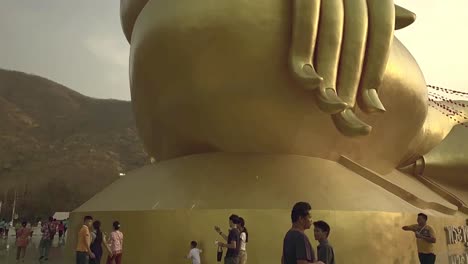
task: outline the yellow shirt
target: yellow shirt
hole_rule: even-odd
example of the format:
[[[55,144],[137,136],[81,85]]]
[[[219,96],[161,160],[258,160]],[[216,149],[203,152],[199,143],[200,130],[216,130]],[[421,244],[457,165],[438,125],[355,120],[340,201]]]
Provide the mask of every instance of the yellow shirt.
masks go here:
[[[431,253],[435,253],[434,250],[434,243],[430,243],[423,239],[417,238],[417,243],[418,253],[427,253],[425,254]],[[434,237],[435,239],[435,232],[433,228],[431,226],[427,225],[425,227],[421,227],[418,225],[413,225],[412,224],[411,229],[420,234],[427,237]]]
[[[81,252],[88,252],[88,248],[90,244],[91,238],[90,240],[90,235],[89,228],[85,225],[83,225],[80,230],[78,234],[78,241],[76,251]]]

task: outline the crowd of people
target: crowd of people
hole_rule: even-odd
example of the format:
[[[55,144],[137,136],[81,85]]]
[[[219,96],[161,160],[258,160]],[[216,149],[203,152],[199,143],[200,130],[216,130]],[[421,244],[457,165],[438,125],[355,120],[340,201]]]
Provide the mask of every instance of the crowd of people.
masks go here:
[[[281,262],[283,264],[306,264],[310,263],[319,264],[335,264],[335,256],[333,248],[328,241],[328,237],[330,233],[330,226],[324,221],[320,221],[312,222],[312,218],[310,213],[311,207],[309,203],[305,202],[299,202],[294,205],[291,214],[292,226],[286,234],[283,241],[283,246]],[[314,237],[319,243],[317,250],[317,256],[307,236],[304,231],[311,228],[314,224]]]
[[[284,237],[281,261],[282,264],[335,264],[335,252],[328,240],[331,228],[329,224],[321,220],[313,222],[310,212],[312,207],[306,202],[297,202],[291,210],[292,225]],[[117,220],[112,223],[113,230],[108,237],[101,229],[101,221],[95,220],[90,216],[86,216],[78,233],[76,251],[76,264],[100,264],[105,249],[108,254],[106,264],[121,264],[123,248],[123,234],[120,230],[120,224]],[[218,262],[222,261],[223,250],[227,248],[224,258],[224,264],[247,264],[247,246],[249,239],[249,235],[244,218],[234,214],[229,217],[229,230],[226,234],[217,226],[213,227],[223,240],[215,242],[218,249]],[[434,248],[436,241],[434,229],[427,224],[428,216],[420,212],[417,218],[417,224],[402,227],[403,230],[415,232],[419,258],[421,264],[434,264],[436,259]],[[41,224],[41,238],[39,246],[40,261],[47,261],[49,252],[54,236],[58,233],[59,241],[63,241],[68,226],[62,221],[58,221],[50,217],[47,221]],[[16,261],[24,262],[27,247],[33,235],[33,231],[29,222],[23,221],[15,224],[16,242]],[[186,257],[193,264],[201,264],[201,252],[196,241],[190,241],[190,250]],[[314,238],[319,242],[316,254],[305,231],[314,226]],[[4,225],[5,221],[1,221],[2,235],[8,234]]]
[[[108,237],[101,229],[101,222],[97,220],[93,222],[93,217],[89,216],[84,216],[83,224],[78,233],[76,252],[76,264],[99,264],[104,253],[103,249],[106,249],[108,255],[106,263],[109,264],[115,263],[116,264],[121,264],[123,248],[123,234],[120,230],[121,226],[118,220],[112,223],[113,230]]]
[[[312,223],[310,214],[311,208],[310,204],[304,202],[300,202],[294,205],[291,213],[292,227],[286,234],[283,243],[283,248],[281,262],[283,264],[306,264],[310,263],[321,264],[335,264],[335,256],[333,248],[328,241],[328,237],[330,233],[330,225],[324,221],[317,221]],[[215,231],[220,235],[223,241],[215,241],[216,246],[218,246],[217,259],[219,263],[222,260],[223,250],[227,249],[223,259],[225,264],[247,264],[247,246],[249,239],[249,234],[246,225],[245,219],[234,214],[229,217],[229,231],[225,234],[218,225],[214,227]],[[191,260],[192,264],[201,264],[200,255],[203,252],[197,247],[198,243],[195,241],[190,241],[191,248],[186,258]],[[320,243],[317,247],[317,258],[307,235],[303,232],[314,225],[314,238]]]
[[[234,214],[229,217],[229,224],[230,228],[228,234],[223,233],[219,227],[215,225],[215,231],[222,237],[225,242],[221,241],[215,241],[219,248],[218,252],[222,252],[223,247],[227,249],[224,259],[225,264],[247,264],[247,251],[246,249],[249,238],[248,232],[245,226],[245,220],[237,215]],[[220,259],[217,260],[220,261]]]
[[[321,220],[313,222],[310,212],[312,208],[310,204],[306,202],[298,202],[293,207],[291,213],[291,218],[292,226],[287,232],[283,241],[281,264],[335,264],[335,253],[333,248],[328,239],[331,229],[329,224]],[[216,232],[227,242],[216,242],[220,249],[228,248],[224,259],[224,264],[243,264],[247,263],[247,256],[246,245],[248,241],[248,233],[246,228],[244,219],[236,215],[229,216],[229,223],[230,229],[227,235],[223,233],[219,227],[215,227]],[[436,259],[434,252],[434,243],[436,243],[435,233],[433,228],[427,224],[427,215],[420,213],[417,218],[417,224],[402,227],[403,230],[414,232],[416,237],[419,259],[421,264],[434,264]],[[314,226],[314,238],[318,241],[317,252],[317,256],[308,238],[304,231]],[[196,242],[192,241],[192,250],[189,256],[197,256],[191,260],[193,264],[200,264],[199,254],[193,254],[193,249],[196,248]],[[222,260],[218,254],[218,261]],[[217,250],[222,253],[223,250]]]
[[[9,223],[4,219],[0,221],[0,238],[7,239],[9,234],[16,237],[15,245],[17,250],[16,259],[17,262],[24,262],[27,248],[32,238],[34,231],[31,224],[29,222],[25,221],[16,220]],[[41,241],[39,247],[41,256],[41,260],[48,260],[48,252],[54,238],[57,233],[59,234],[59,244],[64,244],[64,235],[67,229],[66,223],[63,221],[59,221],[50,217],[47,222],[43,223],[39,220],[37,224],[42,234],[41,237]],[[15,234],[11,234],[10,229],[14,229]]]
[[[227,249],[224,260],[226,264],[247,264],[247,244],[249,239],[249,235],[247,229],[245,225],[245,220],[237,215],[234,214],[229,217],[229,230],[228,234],[223,233],[219,227],[215,226],[215,230],[221,237],[225,241],[215,241],[215,243],[218,248],[218,255],[217,253],[218,262],[222,260],[223,250],[225,248]],[[186,258],[190,260],[192,264],[201,264],[201,260],[200,255],[203,251],[197,247],[198,243],[195,241],[191,241],[190,246],[190,250]]]
[[[49,257],[49,252],[55,237],[58,233],[59,240],[59,244],[64,244],[65,240],[65,234],[67,230],[67,222],[57,220],[50,216],[46,222],[40,223],[41,239],[39,245],[39,250],[40,256],[39,261],[47,261]]]
[[[106,264],[120,264],[122,260],[123,238],[123,234],[120,230],[120,224],[118,221],[112,222],[113,230],[108,237],[101,229],[101,222],[97,220],[93,222],[92,216],[85,216],[83,225],[79,231],[76,252],[76,264],[100,264],[105,248],[108,254]],[[67,231],[67,221],[58,221],[51,216],[44,222],[38,221],[38,226],[40,229],[41,237],[38,248],[39,250],[39,262],[41,263],[49,261],[49,252],[55,237],[58,233],[59,245],[65,244],[65,235]],[[34,231],[29,223],[25,221],[19,222],[15,225],[16,237],[16,245],[17,251],[16,257],[17,263],[25,262],[26,250],[31,240]],[[4,225],[6,225],[4,220],[0,222],[2,228],[1,233],[6,238],[8,234]]]
[[[5,219],[1,219],[3,220],[0,220],[0,238],[2,238],[6,239],[8,236],[10,227],[10,223],[8,223]]]
[[[328,237],[330,233],[330,227],[325,221],[317,221],[312,223],[310,211],[311,207],[309,203],[305,202],[299,202],[294,205],[291,213],[292,227],[286,234],[283,243],[283,249],[281,261],[282,264],[307,264],[311,263],[318,264],[335,264],[335,254],[333,248],[328,241]],[[402,230],[414,232],[416,239],[419,259],[421,264],[434,264],[436,259],[434,248],[436,241],[435,231],[431,226],[427,224],[428,216],[423,213],[419,213],[417,219],[417,224],[402,227]],[[304,231],[310,228],[314,225],[314,238],[320,243],[317,247],[317,257],[307,236]]]

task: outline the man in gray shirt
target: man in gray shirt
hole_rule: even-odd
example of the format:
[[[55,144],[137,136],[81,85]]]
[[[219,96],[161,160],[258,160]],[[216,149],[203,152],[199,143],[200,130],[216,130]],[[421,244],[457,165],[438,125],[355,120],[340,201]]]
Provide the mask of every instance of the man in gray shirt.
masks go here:
[[[283,264],[325,264],[321,261],[316,261],[315,254],[308,238],[304,231],[311,228],[311,217],[310,215],[311,205],[305,202],[299,202],[294,205],[291,214],[292,226],[285,236],[283,243],[283,252],[281,262]]]
[[[328,237],[330,233],[330,227],[326,222],[322,221],[318,221],[313,223],[314,227],[314,237],[319,243],[318,247],[317,248],[318,259],[326,264],[335,264],[334,252],[333,247],[329,244],[328,239]]]

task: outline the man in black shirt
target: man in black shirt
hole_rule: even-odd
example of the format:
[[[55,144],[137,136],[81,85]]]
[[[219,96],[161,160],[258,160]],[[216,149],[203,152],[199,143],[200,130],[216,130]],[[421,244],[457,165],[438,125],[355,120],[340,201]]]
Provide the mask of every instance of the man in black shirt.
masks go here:
[[[321,261],[316,261],[315,254],[308,238],[304,232],[306,229],[310,229],[311,225],[312,225],[310,213],[311,207],[309,203],[303,202],[299,202],[294,205],[291,214],[292,226],[290,230],[286,233],[283,244],[283,251],[281,263],[284,264],[307,264],[311,263],[318,264],[325,264]]]
[[[224,235],[221,231],[219,227],[215,226],[215,229],[228,243],[218,242],[219,246],[228,248],[227,250],[224,261],[225,264],[238,264],[238,257],[240,249],[240,233],[237,227],[238,224],[240,224],[240,218],[236,215],[231,215],[229,218],[229,224],[230,228],[228,236]]]

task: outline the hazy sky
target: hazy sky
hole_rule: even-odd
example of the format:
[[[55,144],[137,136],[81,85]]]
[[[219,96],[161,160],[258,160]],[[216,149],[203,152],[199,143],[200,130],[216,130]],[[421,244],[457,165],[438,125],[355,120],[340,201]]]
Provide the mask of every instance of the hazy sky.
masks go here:
[[[0,0],[0,68],[13,69],[43,76],[63,84],[85,95],[102,98],[129,99],[128,70],[128,60],[129,46],[124,37],[120,27],[119,0]],[[395,2],[415,12],[419,18],[412,26],[397,32],[397,36],[401,39],[416,58],[424,72],[428,83],[454,89],[468,91],[468,32],[468,0],[396,0]]]

